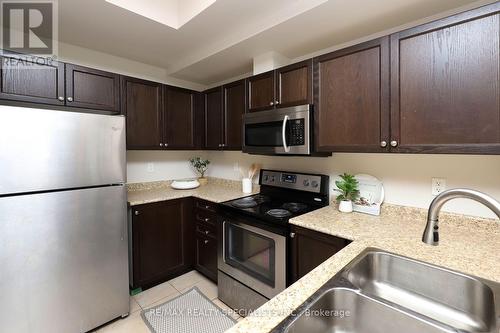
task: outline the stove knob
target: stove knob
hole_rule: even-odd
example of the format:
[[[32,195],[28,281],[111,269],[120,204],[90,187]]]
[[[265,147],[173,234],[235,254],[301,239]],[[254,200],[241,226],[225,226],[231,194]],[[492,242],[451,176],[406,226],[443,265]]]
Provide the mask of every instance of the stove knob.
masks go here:
[[[275,181],[275,177],[273,175],[271,178],[271,182],[274,182]]]
[[[317,188],[319,185],[320,184],[316,181],[312,181],[312,183],[311,183],[313,188]]]
[[[303,182],[303,185],[306,187],[310,185],[310,181],[307,179],[306,178]]]
[[[264,181],[267,182],[269,178],[268,174],[267,176],[266,174],[263,178]]]

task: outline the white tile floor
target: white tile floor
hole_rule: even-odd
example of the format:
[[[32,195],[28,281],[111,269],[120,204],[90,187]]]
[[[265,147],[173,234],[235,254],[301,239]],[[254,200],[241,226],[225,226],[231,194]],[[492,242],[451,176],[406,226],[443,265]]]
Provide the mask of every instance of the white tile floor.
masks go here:
[[[107,325],[100,328],[96,332],[117,333],[150,333],[150,332],[140,315],[141,310],[163,303],[181,294],[194,286],[198,287],[201,292],[215,303],[216,305],[225,310],[230,310],[224,303],[217,299],[217,286],[211,281],[196,271],[191,271],[183,275],[130,297],[130,315],[123,319],[116,320]],[[238,315],[233,313],[233,318],[237,320],[241,319]]]

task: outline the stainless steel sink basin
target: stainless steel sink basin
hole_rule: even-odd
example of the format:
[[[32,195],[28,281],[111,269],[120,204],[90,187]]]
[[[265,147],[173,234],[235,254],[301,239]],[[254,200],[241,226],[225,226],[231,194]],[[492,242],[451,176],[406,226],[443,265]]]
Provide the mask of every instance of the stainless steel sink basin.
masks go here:
[[[494,293],[491,287],[479,279],[463,274],[407,258],[380,251],[370,251],[347,267],[344,275],[350,283],[364,294],[395,304],[458,329],[470,332],[495,332],[496,321]]]
[[[395,333],[428,333],[439,332],[500,333],[500,284],[376,249],[370,248],[364,251],[323,286],[291,315],[275,328],[274,332],[299,332],[314,333],[318,332]]]
[[[309,307],[307,312],[302,315],[284,330],[284,332],[291,333],[314,333],[318,332],[345,333],[380,333],[403,332],[402,327],[405,333],[432,333],[455,332],[445,328],[441,328],[425,321],[420,320],[404,312],[367,297],[352,290],[339,288],[340,289],[332,289],[326,292]]]

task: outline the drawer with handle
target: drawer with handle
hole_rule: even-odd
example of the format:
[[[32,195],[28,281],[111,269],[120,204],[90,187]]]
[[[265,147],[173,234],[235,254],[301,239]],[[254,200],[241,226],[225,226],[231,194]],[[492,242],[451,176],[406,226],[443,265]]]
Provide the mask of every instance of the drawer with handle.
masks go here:
[[[196,199],[195,202],[195,208],[200,210],[215,213],[217,212],[217,204],[207,201],[199,199]]]
[[[199,236],[200,235],[207,237],[216,238],[216,232],[215,227],[204,223],[197,223],[196,226],[196,232]]]
[[[217,215],[212,213],[200,210],[196,210],[195,213],[195,219],[196,223],[202,223],[209,224],[215,226],[216,221],[217,219]]]

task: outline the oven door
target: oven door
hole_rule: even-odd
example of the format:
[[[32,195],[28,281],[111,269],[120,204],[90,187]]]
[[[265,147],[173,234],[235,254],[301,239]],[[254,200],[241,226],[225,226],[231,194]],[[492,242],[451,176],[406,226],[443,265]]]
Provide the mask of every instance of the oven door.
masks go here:
[[[311,113],[311,109],[310,104],[282,109],[244,114],[243,131],[244,135],[243,152],[258,154],[277,154],[308,155],[311,153],[310,147],[311,141],[310,137]]]
[[[218,268],[223,272],[266,297],[270,299],[286,288],[286,239],[284,236],[234,220],[224,219],[221,226],[222,232],[222,241],[219,246],[219,253]]]

